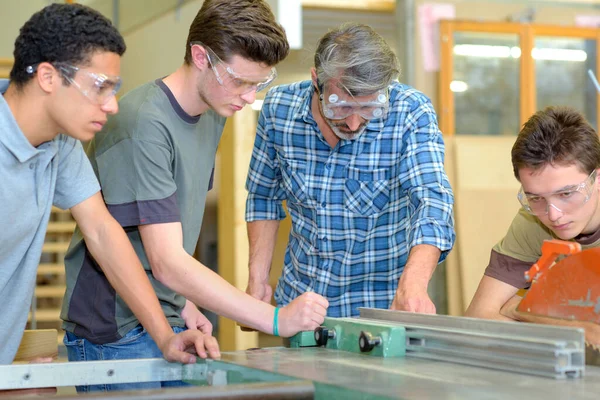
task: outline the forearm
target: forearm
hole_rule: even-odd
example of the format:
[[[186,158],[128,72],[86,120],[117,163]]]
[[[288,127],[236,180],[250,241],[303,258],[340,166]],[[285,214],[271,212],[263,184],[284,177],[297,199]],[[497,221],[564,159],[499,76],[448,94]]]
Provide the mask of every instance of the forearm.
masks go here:
[[[229,318],[249,327],[268,333],[272,332],[273,328],[274,306],[253,298],[230,284],[217,274],[182,250],[175,254],[171,253],[161,266],[153,264],[153,270],[161,270],[159,274],[155,273],[156,278],[162,283],[174,291],[181,294],[198,306],[205,308],[225,317]]]
[[[515,321],[515,319],[510,318],[500,313],[500,310],[478,307],[477,307],[472,303],[467,309],[464,316],[474,318],[486,319],[504,321]]]
[[[433,273],[436,267],[441,253],[439,249],[434,246],[423,244],[414,246],[411,250],[406,264],[400,278],[398,285],[400,287],[408,285],[415,285],[426,289]]]
[[[163,343],[174,334],[166,318],[148,278],[142,266],[125,233],[115,220],[109,219],[95,230],[85,235],[86,246],[99,264],[113,288],[123,299],[155,341],[161,349]]]
[[[247,228],[249,243],[249,281],[264,282],[268,282],[270,269],[276,241],[279,224],[280,220],[262,220],[247,222]]]

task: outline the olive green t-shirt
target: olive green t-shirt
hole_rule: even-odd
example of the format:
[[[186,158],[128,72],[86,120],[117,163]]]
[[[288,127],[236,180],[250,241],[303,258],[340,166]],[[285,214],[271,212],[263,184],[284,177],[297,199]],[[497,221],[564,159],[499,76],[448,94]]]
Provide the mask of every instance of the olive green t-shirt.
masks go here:
[[[494,246],[491,252],[490,262],[484,274],[520,289],[529,287],[529,283],[524,279],[524,273],[540,258],[543,241],[557,238],[550,229],[545,226],[538,218],[521,209],[514,218],[505,237]],[[600,247],[600,230],[591,234],[578,236],[572,240],[580,243],[583,249],[596,247]]]
[[[154,279],[138,229],[139,225],[180,222],[183,230],[183,246],[190,255],[194,253],[201,227],[207,193],[212,183],[216,151],[226,119],[209,110],[200,116],[190,116],[182,109],[169,89],[160,79],[134,89],[119,101],[120,112],[109,119],[105,127],[88,146],[87,153],[101,186],[104,200],[114,218],[122,225],[145,269],[166,316],[172,326],[186,326],[180,315],[186,299]],[[77,227],[65,259],[67,288],[61,314],[64,329],[95,343],[115,342],[140,323],[123,300],[114,290],[88,250],[80,232]]]

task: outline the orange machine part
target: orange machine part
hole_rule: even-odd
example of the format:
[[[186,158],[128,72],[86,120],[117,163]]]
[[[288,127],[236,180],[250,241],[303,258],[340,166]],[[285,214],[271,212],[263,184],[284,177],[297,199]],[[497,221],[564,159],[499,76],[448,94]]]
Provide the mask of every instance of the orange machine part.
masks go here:
[[[539,315],[570,320],[586,321],[600,323],[600,248],[594,248],[572,254],[551,266],[547,269],[541,268],[534,278],[531,287],[517,308],[518,311]],[[544,244],[543,250],[555,252],[558,247]],[[543,254],[537,264],[541,264],[542,259],[547,261],[548,257]],[[550,242],[560,242],[564,251],[564,243],[574,243],[555,240]]]

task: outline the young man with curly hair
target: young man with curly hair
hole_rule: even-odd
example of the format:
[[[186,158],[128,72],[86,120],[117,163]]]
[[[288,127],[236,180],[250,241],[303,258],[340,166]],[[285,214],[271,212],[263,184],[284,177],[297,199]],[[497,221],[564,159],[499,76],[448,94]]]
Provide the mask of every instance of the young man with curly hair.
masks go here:
[[[148,279],[124,231],[107,210],[100,193],[100,187],[80,142],[90,140],[101,130],[109,115],[115,114],[119,110],[115,96],[120,84],[120,59],[125,50],[123,38],[107,19],[92,9],[81,5],[53,4],[36,13],[22,26],[14,47],[14,63],[9,80],[0,80],[0,219],[4,227],[0,232],[0,300],[3,322],[0,328],[0,364],[7,364],[13,361],[25,327],[36,281],[36,274],[52,205],[70,210],[87,242],[89,251],[98,262],[98,270],[130,308],[157,343],[161,353],[167,360],[191,363],[197,359],[185,350],[194,350],[201,356],[220,356],[215,338],[197,331],[175,334],[164,315]],[[98,314],[90,313],[89,318],[94,319]]]

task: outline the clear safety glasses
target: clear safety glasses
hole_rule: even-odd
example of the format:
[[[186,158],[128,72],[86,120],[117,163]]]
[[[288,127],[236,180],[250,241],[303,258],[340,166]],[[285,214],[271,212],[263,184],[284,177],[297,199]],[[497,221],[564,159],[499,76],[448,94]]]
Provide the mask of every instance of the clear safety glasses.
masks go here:
[[[94,104],[103,105],[107,104],[116,95],[122,84],[122,79],[118,76],[111,76],[99,73],[88,71],[72,65],[64,63],[55,62],[51,63],[61,74],[68,82],[74,86],[86,97]],[[26,73],[32,74],[36,71],[39,64],[26,67]]]
[[[201,45],[206,51],[207,59],[216,78],[218,83],[228,92],[237,95],[241,95],[249,93],[253,91],[259,92],[267,87],[274,81],[277,76],[277,71],[273,66],[267,76],[250,76],[238,74],[229,66],[219,58],[217,54],[201,42],[195,41],[190,45]]]
[[[519,201],[526,211],[537,216],[547,215],[549,211],[550,206],[563,213],[569,213],[575,211],[586,203],[590,199],[596,178],[596,169],[584,181],[579,184],[568,187],[562,190],[550,193],[542,194],[526,194],[521,186],[517,196]]]
[[[334,93],[330,94],[323,90],[323,93],[319,93],[320,101],[324,116],[329,119],[338,120],[344,119],[352,115],[356,114],[367,120],[375,119],[384,117],[389,107],[389,95],[387,89],[382,89],[368,96],[361,96],[361,98],[369,97],[367,101],[359,101],[354,97],[348,93],[348,99],[341,99],[339,95]]]

